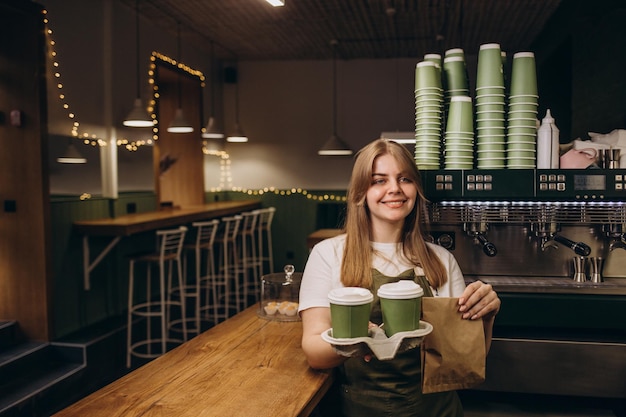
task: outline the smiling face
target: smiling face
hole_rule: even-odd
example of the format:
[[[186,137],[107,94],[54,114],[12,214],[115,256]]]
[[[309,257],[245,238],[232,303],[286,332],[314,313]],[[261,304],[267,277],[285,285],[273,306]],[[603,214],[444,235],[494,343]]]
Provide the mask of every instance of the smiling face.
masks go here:
[[[409,173],[403,171],[401,166],[391,154],[384,154],[377,157],[374,161],[372,169],[371,183],[366,194],[366,203],[369,210],[372,228],[373,240],[377,242],[395,242],[399,240],[404,221],[414,208],[418,192],[416,182],[409,177]]]

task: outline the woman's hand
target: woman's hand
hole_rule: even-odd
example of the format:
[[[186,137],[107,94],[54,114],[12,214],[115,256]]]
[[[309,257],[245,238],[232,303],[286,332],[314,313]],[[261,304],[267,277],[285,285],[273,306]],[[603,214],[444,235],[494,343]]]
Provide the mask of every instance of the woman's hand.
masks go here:
[[[463,319],[475,320],[481,318],[493,318],[499,310],[501,302],[497,294],[493,289],[491,285],[476,280],[468,285],[459,299],[459,310],[462,314]]]

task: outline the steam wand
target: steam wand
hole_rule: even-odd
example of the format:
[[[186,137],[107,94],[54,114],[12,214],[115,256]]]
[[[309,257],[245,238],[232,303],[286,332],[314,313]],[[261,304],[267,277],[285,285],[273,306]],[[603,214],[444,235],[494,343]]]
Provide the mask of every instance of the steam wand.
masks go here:
[[[555,233],[551,235],[551,240],[545,240],[542,244],[542,250],[544,250],[548,247],[552,247],[556,248],[553,242],[557,242],[573,250],[577,255],[582,256],[588,256],[591,252],[591,248],[586,244],[582,242],[576,242]]]
[[[481,233],[480,233],[475,236],[482,245],[483,252],[489,257],[493,257],[497,255],[497,249],[495,245],[487,240],[487,238]]]

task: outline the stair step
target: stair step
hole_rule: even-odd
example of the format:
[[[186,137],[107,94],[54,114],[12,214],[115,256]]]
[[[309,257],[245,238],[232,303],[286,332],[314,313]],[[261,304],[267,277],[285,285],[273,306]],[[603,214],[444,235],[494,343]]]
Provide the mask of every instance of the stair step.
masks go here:
[[[83,348],[74,346],[31,342],[24,342],[4,350],[0,354],[0,414],[12,408],[18,408],[33,398],[45,396],[46,391],[85,368]]]
[[[0,321],[0,351],[18,342],[18,327],[17,322],[13,321]]]

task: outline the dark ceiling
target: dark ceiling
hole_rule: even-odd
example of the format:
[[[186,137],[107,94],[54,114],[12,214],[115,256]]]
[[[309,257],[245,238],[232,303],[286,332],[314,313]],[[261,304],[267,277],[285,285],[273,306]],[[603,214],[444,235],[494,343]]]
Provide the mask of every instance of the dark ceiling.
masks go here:
[[[180,22],[181,40],[209,49],[210,42],[214,41],[216,57],[223,59],[252,60],[304,60],[327,59],[332,57],[331,40],[338,40],[337,56],[342,59],[382,59],[398,57],[417,57],[457,47],[476,52],[482,43],[499,42],[503,50],[511,52],[527,50],[562,0],[287,0],[284,7],[273,7],[263,0],[138,0],[140,14],[176,36]],[[135,0],[120,0],[134,10],[136,4]]]

